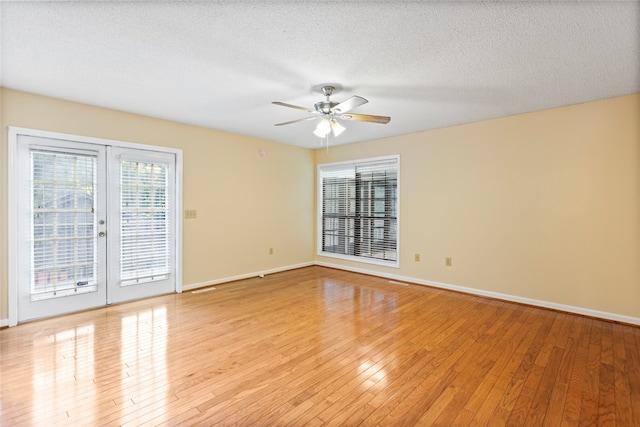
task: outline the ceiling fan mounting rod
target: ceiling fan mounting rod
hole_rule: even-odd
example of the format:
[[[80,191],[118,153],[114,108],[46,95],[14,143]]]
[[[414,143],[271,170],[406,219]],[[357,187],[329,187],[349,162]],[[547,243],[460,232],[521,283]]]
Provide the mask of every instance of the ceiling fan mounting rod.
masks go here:
[[[329,100],[329,98],[333,93],[335,89],[335,87],[333,86],[325,86],[321,88],[322,93],[326,96],[327,100],[328,102]]]
[[[317,111],[325,116],[325,117],[331,115],[331,109],[339,103],[330,101],[330,97],[333,93],[336,87],[332,86],[325,86],[321,88],[322,93],[326,96],[326,100],[317,103],[313,106]]]

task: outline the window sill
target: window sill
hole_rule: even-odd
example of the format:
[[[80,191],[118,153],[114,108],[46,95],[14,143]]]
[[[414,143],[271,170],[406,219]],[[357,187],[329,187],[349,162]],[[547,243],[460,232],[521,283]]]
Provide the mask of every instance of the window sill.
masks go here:
[[[380,259],[364,257],[346,255],[320,251],[316,253],[319,256],[333,258],[360,263],[371,264],[386,267],[396,268],[400,268],[399,261],[389,261]]]

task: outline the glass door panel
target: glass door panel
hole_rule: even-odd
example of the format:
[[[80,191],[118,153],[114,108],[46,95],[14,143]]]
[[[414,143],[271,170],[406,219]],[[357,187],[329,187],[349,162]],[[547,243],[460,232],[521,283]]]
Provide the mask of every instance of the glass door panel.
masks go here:
[[[175,217],[176,213],[175,192],[175,155],[168,153],[149,152],[141,150],[113,147],[111,155],[112,170],[117,171],[118,185],[113,186],[110,192],[109,204],[118,207],[111,212],[110,221],[109,245],[112,262],[109,277],[110,281],[109,296],[110,302],[116,302],[172,292],[175,290]]]
[[[74,142],[24,136],[20,136],[18,158],[23,176],[19,198],[19,229],[24,238],[18,248],[20,280],[19,293],[19,320],[27,320],[95,307],[104,304],[106,292],[106,241],[99,237],[104,220],[100,224],[100,217],[104,218],[106,195],[104,190],[105,174],[105,148]]]

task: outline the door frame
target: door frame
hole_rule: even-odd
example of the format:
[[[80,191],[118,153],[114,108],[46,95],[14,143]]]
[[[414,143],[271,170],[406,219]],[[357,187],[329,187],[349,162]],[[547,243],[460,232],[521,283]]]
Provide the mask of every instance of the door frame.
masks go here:
[[[18,198],[19,184],[17,166],[18,136],[21,135],[65,140],[97,145],[128,148],[141,150],[161,152],[174,154],[176,163],[175,168],[176,210],[174,235],[176,244],[175,253],[175,293],[182,292],[182,188],[183,172],[182,168],[183,158],[181,149],[84,136],[9,126],[8,131],[8,258],[8,326],[15,326],[18,322],[18,254],[16,249],[20,238],[18,231]]]

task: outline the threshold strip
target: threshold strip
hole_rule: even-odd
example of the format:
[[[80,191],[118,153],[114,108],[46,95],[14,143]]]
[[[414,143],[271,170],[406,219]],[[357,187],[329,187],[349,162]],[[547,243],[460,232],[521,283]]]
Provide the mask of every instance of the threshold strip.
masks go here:
[[[200,293],[209,292],[217,289],[214,287],[207,287],[209,288],[205,288],[197,290],[191,292],[192,294],[196,294]]]
[[[408,285],[410,284],[401,282],[390,280],[389,279],[388,283],[393,284],[404,286],[410,286]]]

